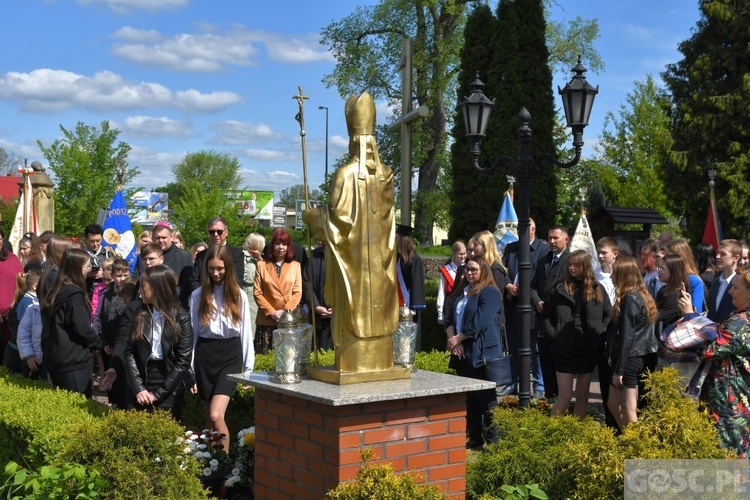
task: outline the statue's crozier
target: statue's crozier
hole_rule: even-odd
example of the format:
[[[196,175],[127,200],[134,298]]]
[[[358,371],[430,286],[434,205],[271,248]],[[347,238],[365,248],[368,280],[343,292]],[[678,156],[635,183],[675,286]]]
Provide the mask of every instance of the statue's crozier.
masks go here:
[[[398,297],[397,292],[394,208],[394,182],[392,170],[381,163],[373,134],[376,115],[374,102],[367,92],[358,97],[352,96],[345,103],[345,113],[350,140],[351,162],[337,169],[332,178],[328,205],[303,212],[303,219],[310,227],[315,238],[327,241],[325,257],[326,273],[325,292],[326,300],[332,307],[331,331],[335,347],[335,369],[338,375],[329,381],[341,383],[409,377],[393,366],[392,336],[398,326]],[[360,377],[350,377],[347,382],[343,376],[348,373],[359,373]],[[326,379],[310,370],[310,377]]]

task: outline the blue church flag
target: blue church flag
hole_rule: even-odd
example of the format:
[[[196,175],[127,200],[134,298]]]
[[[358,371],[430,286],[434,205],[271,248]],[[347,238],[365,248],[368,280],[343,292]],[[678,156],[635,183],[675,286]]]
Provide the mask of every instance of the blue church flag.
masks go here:
[[[494,234],[498,250],[501,254],[507,244],[518,240],[518,219],[511,197],[510,192],[506,191],[497,221]]]
[[[107,217],[103,224],[103,237],[102,245],[110,248],[119,256],[125,259],[130,265],[131,272],[134,270],[137,259],[136,241],[133,233],[131,221],[127,210],[123,191],[118,189],[114,196],[107,213]]]

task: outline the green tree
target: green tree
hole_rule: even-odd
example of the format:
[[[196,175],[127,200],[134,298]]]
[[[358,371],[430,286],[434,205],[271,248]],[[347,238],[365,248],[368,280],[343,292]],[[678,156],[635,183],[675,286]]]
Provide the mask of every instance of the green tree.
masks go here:
[[[667,216],[672,215],[668,208],[667,193],[662,175],[665,161],[673,143],[669,126],[669,102],[667,94],[655,84],[653,76],[648,74],[645,82],[635,82],[634,90],[627,95],[625,104],[621,104],[618,115],[612,112],[607,113],[601,138],[597,148],[597,161],[592,164],[598,182],[611,206],[652,208]]]
[[[304,192],[304,188],[303,184],[297,184],[287,188],[283,189],[279,195],[275,203],[296,209],[296,200],[305,200]],[[310,189],[309,198],[312,201],[321,201],[323,198],[323,192],[318,189]]]
[[[687,235],[696,242],[702,234],[709,203],[707,171],[712,168],[718,170],[715,191],[725,235],[738,238],[749,236],[750,204],[746,203],[750,195],[750,125],[750,101],[748,92],[750,76],[750,34],[747,21],[750,15],[750,4],[745,1],[723,0],[703,1],[699,2],[701,16],[691,37],[678,45],[683,57],[679,62],[668,65],[662,76],[672,97],[671,126],[674,143],[673,150],[662,173],[670,188],[669,204],[674,213],[684,215]]]
[[[336,86],[342,96],[368,91],[377,99],[388,99],[391,103],[400,102],[400,63],[402,38],[409,37],[414,43],[414,106],[425,105],[430,109],[428,117],[414,126],[412,164],[417,165],[418,183],[414,206],[416,232],[421,240],[431,240],[433,221],[442,218],[435,210],[446,212],[450,200],[440,192],[439,176],[449,167],[447,127],[449,111],[454,107],[457,84],[459,54],[463,45],[464,24],[471,5],[478,7],[487,5],[467,0],[382,0],[379,4],[366,7],[358,6],[353,13],[338,21],[333,22],[323,29],[322,43],[329,46],[338,62],[336,68],[323,80],[330,86]],[[576,54],[585,53],[592,69],[600,68],[600,61],[591,43],[598,32],[596,22],[576,18],[576,22],[565,25],[549,25],[560,31],[557,39],[565,41],[551,51],[554,57],[565,58],[549,62],[570,65]],[[390,162],[399,180],[399,162]],[[386,158],[399,158],[400,154],[383,152]],[[487,34],[479,43],[486,44],[491,35]],[[473,71],[486,65],[487,59]]]
[[[532,143],[532,155],[556,152],[553,137],[555,114],[548,54],[545,42],[545,24],[543,11],[539,0],[500,0],[494,17],[485,6],[475,10],[465,32],[466,42],[462,58],[462,94],[467,95],[471,92],[468,87],[480,62],[488,58],[491,62],[487,65],[485,94],[496,100],[488,126],[488,136],[482,141],[480,162],[487,169],[490,162],[503,155],[515,156],[518,149],[518,133],[519,121],[511,119],[518,116],[521,105],[531,113]],[[477,231],[494,228],[503,195],[508,186],[506,174],[520,176],[521,172],[498,170],[487,173],[475,170],[469,154],[469,145],[458,125],[463,124],[461,119],[454,128],[455,142],[454,148],[452,212],[453,223],[449,238],[469,237]],[[556,184],[554,168],[544,167],[533,172],[531,187],[531,212],[543,232],[544,226],[556,222]]]
[[[223,190],[217,188],[207,189],[197,181],[189,180],[180,184],[183,196],[174,202],[170,201],[170,206],[173,211],[173,216],[187,244],[191,245],[199,241],[207,241],[207,227],[208,221],[215,217],[220,216],[226,220],[229,231],[228,243],[241,247],[247,232],[243,219],[238,218],[237,207],[227,199]]]
[[[127,184],[139,173],[139,169],[128,166],[127,155],[131,148],[126,142],[117,142],[120,131],[116,129],[111,129],[108,121],[102,121],[101,129],[79,122],[73,131],[60,126],[63,136],[46,148],[41,141],[36,141],[53,173],[56,186],[54,191],[55,209],[55,229],[57,233],[73,236],[81,236],[85,226],[96,221],[98,209],[107,209],[117,186],[117,169],[121,162],[124,168],[123,184]]]
[[[202,150],[197,152],[188,153],[179,163],[173,164],[171,168],[177,184],[185,184],[191,181],[199,182],[206,190],[218,189],[225,190],[239,189],[242,185],[242,179],[239,174],[240,164],[238,159],[225,153],[221,153],[211,150]]]

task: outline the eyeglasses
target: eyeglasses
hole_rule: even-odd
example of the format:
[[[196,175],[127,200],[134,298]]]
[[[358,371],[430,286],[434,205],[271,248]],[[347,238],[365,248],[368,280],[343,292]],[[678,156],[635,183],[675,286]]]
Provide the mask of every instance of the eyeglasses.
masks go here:
[[[211,235],[215,235],[222,236],[225,231],[226,230],[218,229],[211,229],[207,232]]]
[[[481,270],[478,268],[468,268],[468,266],[465,270],[465,272],[468,274],[472,274],[477,273]]]

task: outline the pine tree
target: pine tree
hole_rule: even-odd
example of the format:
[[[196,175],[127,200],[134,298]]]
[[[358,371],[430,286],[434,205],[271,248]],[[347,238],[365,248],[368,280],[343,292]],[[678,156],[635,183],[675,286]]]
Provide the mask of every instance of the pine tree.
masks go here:
[[[470,150],[470,142],[465,135],[465,126],[460,105],[458,105],[454,119],[451,170],[452,183],[451,214],[452,223],[449,233],[449,240],[468,239],[476,232],[488,228],[488,221],[476,208],[476,198],[485,198],[485,186],[490,176],[497,177],[494,173],[489,175],[481,173],[474,168]],[[486,85],[489,80],[485,69],[493,54],[492,36],[497,30],[497,22],[488,6],[479,4],[472,12],[467,20],[464,36],[465,42],[461,54],[458,94],[457,102],[470,95],[471,91],[470,85],[478,75]],[[482,145],[482,159],[488,159],[486,139]],[[497,115],[493,113],[488,129],[492,132],[492,127]],[[492,86],[486,86],[484,90],[487,95],[493,95]]]
[[[518,156],[518,113],[523,106],[532,114],[532,153],[536,155],[555,152],[553,139],[554,113],[551,72],[548,64],[549,56],[545,42],[545,21],[540,0],[501,0],[498,4],[496,17],[491,15],[486,7],[479,6],[469,18],[464,36],[466,41],[462,54],[459,99],[470,93],[469,86],[478,68],[487,67],[484,92],[495,104],[488,126],[488,134],[482,144],[480,161],[485,168],[499,156]],[[508,186],[506,175],[515,173],[498,169],[490,173],[479,172],[472,167],[468,141],[464,138],[463,120],[459,119],[454,130],[452,215],[453,221],[450,238],[469,237],[476,232],[487,229],[493,230],[504,192]],[[550,167],[534,171],[531,186],[531,213],[540,227],[556,224],[556,187],[554,173]]]
[[[675,143],[663,175],[670,188],[669,202],[674,212],[685,216],[687,234],[694,242],[699,240],[703,230],[709,202],[707,171],[712,168],[717,169],[716,192],[724,233],[728,237],[747,237],[750,233],[747,223],[750,218],[750,180],[747,175],[750,167],[750,109],[748,88],[750,79],[750,32],[747,21],[750,16],[750,3],[746,0],[700,0],[701,16],[691,38],[682,42],[679,47],[684,59],[668,66],[666,72],[662,75],[672,96],[672,132]]]

